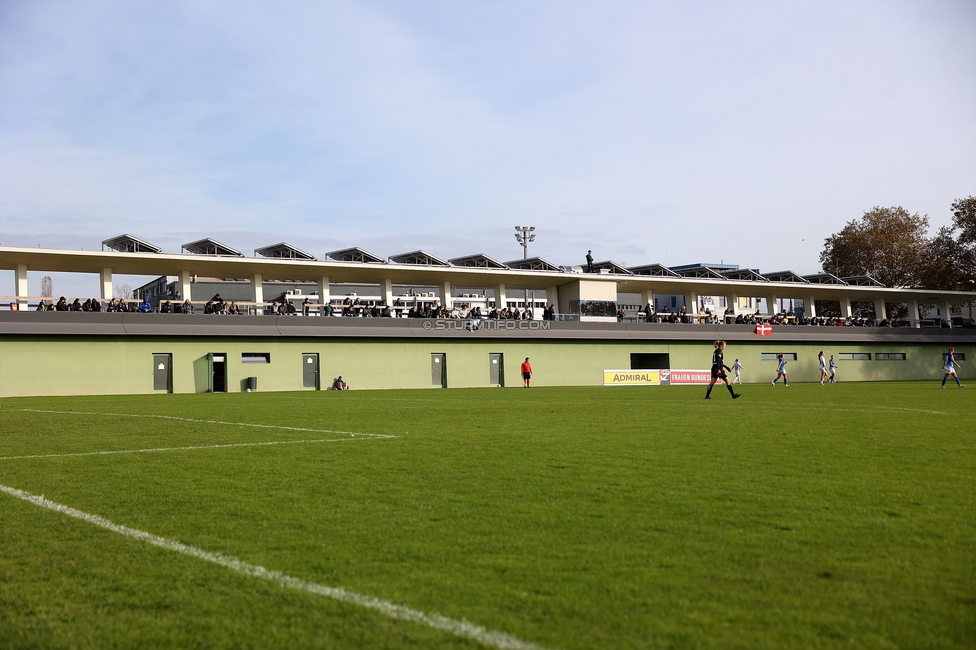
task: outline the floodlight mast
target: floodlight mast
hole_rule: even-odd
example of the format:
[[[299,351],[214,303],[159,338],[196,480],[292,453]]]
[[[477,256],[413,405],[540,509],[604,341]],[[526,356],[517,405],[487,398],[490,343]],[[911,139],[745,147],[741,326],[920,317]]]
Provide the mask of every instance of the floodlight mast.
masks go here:
[[[519,226],[515,226],[516,233],[515,234],[516,239],[523,248],[523,260],[528,258],[527,250],[529,243],[535,241],[535,227]],[[529,310],[529,292],[526,288],[524,291],[524,306]],[[532,296],[534,303],[534,290]],[[534,309],[533,311],[533,320],[534,318]]]

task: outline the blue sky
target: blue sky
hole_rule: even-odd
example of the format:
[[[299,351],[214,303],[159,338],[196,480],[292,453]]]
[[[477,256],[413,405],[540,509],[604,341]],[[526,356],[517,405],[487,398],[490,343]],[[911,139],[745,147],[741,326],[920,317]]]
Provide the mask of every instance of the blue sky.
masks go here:
[[[877,204],[929,214],[934,227],[949,222],[951,200],[976,193],[976,3],[967,0],[911,2],[297,2],[58,2],[5,0],[0,9],[0,244],[94,249],[106,238],[126,231],[175,252],[182,243],[208,235],[243,251],[284,240],[314,254],[356,244],[383,256],[420,248],[448,258],[482,251],[504,261],[522,256],[512,226],[535,225],[539,236],[530,251],[562,264],[580,263],[586,251],[626,264],[722,261],[768,270],[816,271],[823,239]]]

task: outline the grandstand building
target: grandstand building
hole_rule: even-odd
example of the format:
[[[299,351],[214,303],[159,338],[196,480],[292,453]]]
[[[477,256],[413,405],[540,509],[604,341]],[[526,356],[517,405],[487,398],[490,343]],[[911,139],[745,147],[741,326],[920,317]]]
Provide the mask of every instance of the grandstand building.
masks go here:
[[[331,251],[321,260],[284,242],[255,250],[253,258],[209,238],[184,245],[182,253],[167,253],[145,241],[126,235],[106,240],[100,252],[0,247],[0,268],[15,271],[14,292],[2,300],[14,308],[0,314],[0,396],[326,389],[340,373],[353,389],[390,388],[518,386],[518,363],[531,356],[535,386],[605,384],[608,370],[657,370],[656,379],[685,377],[687,371],[707,369],[714,339],[729,341],[728,357],[742,360],[745,382],[770,380],[777,352],[789,355],[791,381],[817,380],[817,352],[824,350],[838,358],[840,381],[930,379],[941,377],[941,354],[953,344],[967,374],[976,366],[976,329],[951,315],[954,307],[976,301],[976,293],[889,288],[867,277],[839,278],[826,273],[802,276],[787,270],[771,272],[705,263],[674,267],[652,264],[624,267],[609,260],[595,264],[594,274],[539,258],[503,262],[478,254],[444,260],[419,250],[383,258],[359,248]],[[52,298],[27,295],[27,272],[97,273],[103,304],[113,298],[113,273],[157,277],[137,291],[157,309],[165,302],[188,299],[200,306],[218,292],[225,301],[237,301],[247,315],[36,311]],[[457,318],[325,317],[325,305],[340,305],[355,296],[365,306],[402,304],[391,316],[404,315],[409,306],[436,305]],[[525,308],[528,295],[532,320],[472,318],[470,309]],[[273,302],[294,304],[296,315],[270,315]],[[544,306],[552,306],[551,319],[541,320]]]

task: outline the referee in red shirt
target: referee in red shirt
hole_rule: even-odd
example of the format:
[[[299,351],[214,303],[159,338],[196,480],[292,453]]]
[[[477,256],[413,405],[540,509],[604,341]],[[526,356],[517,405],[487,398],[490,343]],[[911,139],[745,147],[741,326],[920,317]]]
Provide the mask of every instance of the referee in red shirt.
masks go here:
[[[532,370],[531,363],[530,365],[528,356],[521,365],[521,372],[523,380],[523,387],[529,388],[530,382]]]

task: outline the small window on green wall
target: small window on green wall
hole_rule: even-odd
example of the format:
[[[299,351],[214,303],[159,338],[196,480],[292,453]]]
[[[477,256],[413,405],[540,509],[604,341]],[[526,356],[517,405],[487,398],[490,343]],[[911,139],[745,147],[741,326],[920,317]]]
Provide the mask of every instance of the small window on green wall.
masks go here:
[[[871,360],[871,353],[851,352],[842,352],[838,354],[839,360]]]
[[[270,363],[270,353],[261,353],[245,352],[247,353],[242,353],[241,358],[242,363],[260,363],[265,364]]]
[[[906,360],[906,353],[875,353],[875,360]]]
[[[785,360],[797,360],[797,353],[786,352],[782,353],[776,352],[761,352],[761,360],[766,361],[776,361],[779,354],[783,355]]]

